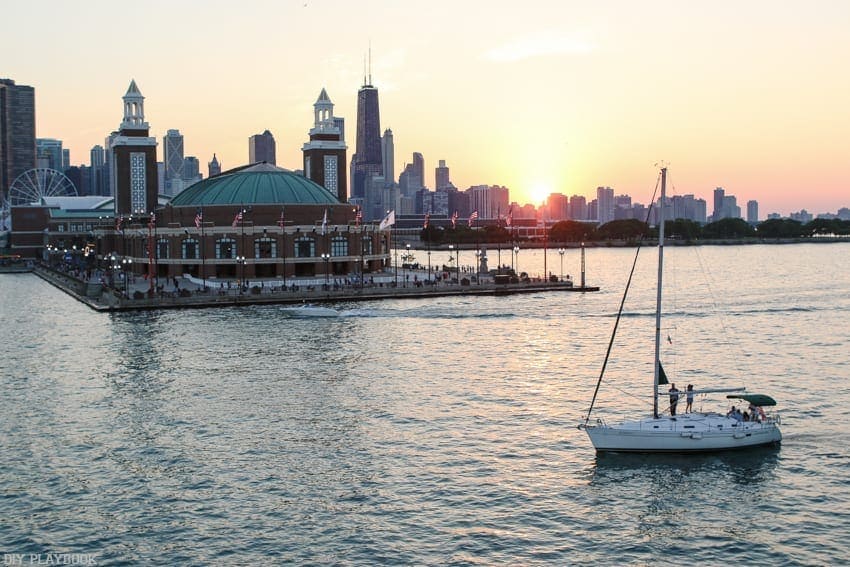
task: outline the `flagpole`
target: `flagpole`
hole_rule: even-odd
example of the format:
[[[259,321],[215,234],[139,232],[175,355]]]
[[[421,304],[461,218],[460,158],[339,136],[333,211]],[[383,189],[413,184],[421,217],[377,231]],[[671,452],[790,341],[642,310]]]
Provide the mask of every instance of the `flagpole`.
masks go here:
[[[500,209],[497,208],[497,263],[497,274],[501,274],[501,222]]]
[[[286,239],[285,222],[284,209],[282,206],[281,217],[281,230],[282,242],[281,246],[283,279],[283,284],[285,290],[286,287]]]
[[[395,287],[398,287],[398,263],[397,246],[394,225],[390,226],[392,240],[394,263],[394,271]]]
[[[204,228],[203,209],[201,209],[201,243],[202,265],[202,287],[203,291],[206,291],[205,274],[205,233]]]

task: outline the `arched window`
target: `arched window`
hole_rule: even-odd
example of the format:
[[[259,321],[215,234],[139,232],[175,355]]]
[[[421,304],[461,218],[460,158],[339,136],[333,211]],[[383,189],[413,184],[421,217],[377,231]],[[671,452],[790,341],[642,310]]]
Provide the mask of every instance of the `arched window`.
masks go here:
[[[295,239],[295,257],[297,258],[316,257],[316,248],[315,239],[307,236],[303,236]]]
[[[169,242],[166,238],[162,238],[157,241],[156,248],[156,259],[167,259],[170,257],[169,252]]]
[[[346,237],[342,236],[334,236],[331,242],[331,256],[335,257],[346,256],[348,255],[348,241]]]
[[[233,259],[236,255],[236,244],[235,240],[225,237],[216,241],[215,249],[216,259]]]
[[[254,254],[255,258],[275,258],[277,255],[276,247],[277,248],[276,242],[273,238],[263,237],[255,240],[254,245]]]
[[[197,240],[192,238],[188,238],[183,240],[182,245],[182,259],[199,259],[200,255],[199,244]]]

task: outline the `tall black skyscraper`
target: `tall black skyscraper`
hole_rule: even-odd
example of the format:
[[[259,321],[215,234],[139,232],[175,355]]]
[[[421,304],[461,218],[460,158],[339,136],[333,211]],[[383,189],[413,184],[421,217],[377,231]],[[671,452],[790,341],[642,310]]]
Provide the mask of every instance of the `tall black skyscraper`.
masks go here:
[[[383,172],[382,150],[380,124],[378,91],[371,83],[370,74],[367,81],[364,76],[364,84],[358,92],[356,152],[352,157],[352,185],[351,198],[365,198],[365,187],[367,178],[373,176],[381,176]]]
[[[254,135],[249,138],[249,163],[265,162],[276,166],[276,144],[273,136],[269,130],[266,130],[261,134]]]
[[[34,101],[34,87],[15,84],[14,80],[0,79],[0,197],[6,198],[11,184],[17,176],[36,166],[35,106]]]

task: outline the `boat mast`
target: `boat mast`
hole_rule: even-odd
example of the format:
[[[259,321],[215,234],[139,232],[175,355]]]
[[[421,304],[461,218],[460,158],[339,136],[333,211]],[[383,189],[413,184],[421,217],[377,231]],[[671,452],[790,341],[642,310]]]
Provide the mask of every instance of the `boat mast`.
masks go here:
[[[660,371],[660,347],[662,292],[663,258],[664,236],[664,228],[665,224],[664,209],[666,198],[666,178],[667,170],[665,166],[661,170],[661,195],[659,203],[659,217],[658,254],[657,292],[656,309],[655,347],[654,366],[653,397],[653,414],[655,418],[659,418],[658,407],[658,391]]]

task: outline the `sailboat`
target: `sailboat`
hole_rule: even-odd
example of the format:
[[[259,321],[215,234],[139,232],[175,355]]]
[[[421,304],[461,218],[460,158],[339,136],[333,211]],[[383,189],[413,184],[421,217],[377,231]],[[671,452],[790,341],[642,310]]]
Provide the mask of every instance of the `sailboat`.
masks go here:
[[[683,453],[721,451],[779,444],[782,438],[779,413],[766,413],[764,408],[776,406],[775,400],[768,395],[747,393],[746,388],[711,388],[678,392],[676,403],[670,391],[662,392],[658,386],[668,384],[660,359],[661,310],[664,236],[664,206],[660,210],[658,246],[658,268],[656,298],[656,317],[652,415],[611,425],[600,417],[592,424],[590,418],[599,388],[599,382],[585,420],[578,427],[585,430],[597,452]],[[676,414],[676,406],[682,407],[684,398],[709,393],[722,393],[734,403],[747,403],[752,419],[744,420],[741,412],[731,410],[725,414],[709,412],[691,412]],[[661,169],[661,204],[666,202],[667,167]],[[659,412],[659,398],[670,396],[670,405],[667,411]]]

